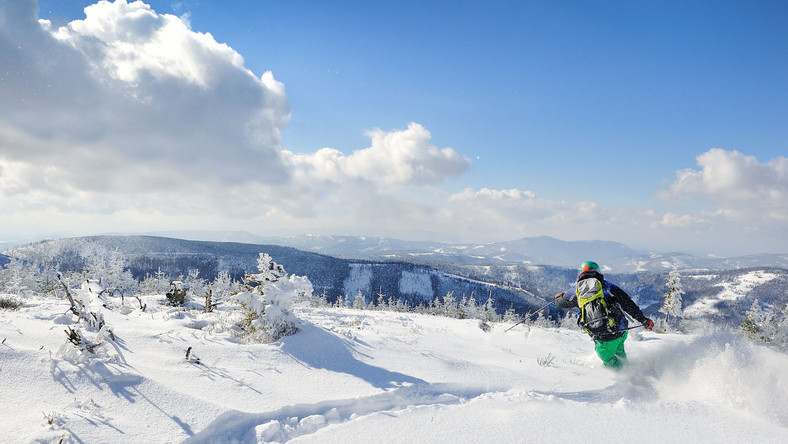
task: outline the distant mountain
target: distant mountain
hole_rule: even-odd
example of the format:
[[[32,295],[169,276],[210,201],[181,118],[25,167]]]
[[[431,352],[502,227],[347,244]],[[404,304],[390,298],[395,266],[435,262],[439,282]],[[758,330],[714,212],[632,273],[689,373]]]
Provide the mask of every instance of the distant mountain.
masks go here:
[[[731,258],[701,257],[683,253],[661,253],[636,250],[620,243],[608,241],[565,241],[545,236],[524,238],[519,240],[478,244],[449,244],[425,241],[405,241],[387,238],[356,236],[303,235],[293,236],[258,237],[247,233],[249,241],[286,246],[308,251],[344,258],[376,260],[398,260],[428,264],[453,263],[478,264],[523,264],[546,265],[575,268],[584,260],[596,260],[606,272],[629,273],[646,271],[659,272],[672,269],[674,264],[681,269],[735,270],[744,268],[765,267],[788,268],[788,254],[765,254]]]
[[[344,259],[402,261],[432,265],[448,263],[485,265],[498,264],[530,264],[576,268],[583,260],[596,260],[606,272],[631,273],[647,271],[660,272],[672,269],[675,264],[680,269],[729,270],[763,267],[788,268],[788,254],[762,254],[727,258],[694,255],[682,252],[658,252],[633,249],[621,243],[609,241],[565,241],[546,236],[532,237],[509,241],[474,244],[451,244],[429,241],[407,241],[390,238],[363,236],[345,236],[305,234],[290,236],[261,236],[243,231],[167,231],[133,234],[137,235],[188,240],[283,246]],[[9,249],[21,243],[7,243],[4,249]],[[122,238],[127,234],[111,234]]]

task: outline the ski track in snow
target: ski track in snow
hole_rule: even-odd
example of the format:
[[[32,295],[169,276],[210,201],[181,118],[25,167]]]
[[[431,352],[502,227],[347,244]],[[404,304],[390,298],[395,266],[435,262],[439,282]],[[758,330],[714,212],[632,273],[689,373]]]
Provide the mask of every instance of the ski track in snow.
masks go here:
[[[462,403],[485,392],[481,389],[473,390],[466,387],[452,387],[437,384],[424,386],[415,385],[392,389],[383,393],[362,397],[283,407],[272,412],[259,414],[234,411],[224,413],[199,434],[186,440],[183,444],[201,444],[241,442],[285,442],[293,438],[314,433],[321,428],[350,421],[360,417],[380,413],[395,415],[399,411],[421,406],[438,406]]]

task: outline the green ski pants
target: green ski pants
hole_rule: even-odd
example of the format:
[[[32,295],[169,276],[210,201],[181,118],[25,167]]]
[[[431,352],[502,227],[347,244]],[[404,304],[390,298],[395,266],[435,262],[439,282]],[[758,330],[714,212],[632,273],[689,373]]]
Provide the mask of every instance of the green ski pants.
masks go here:
[[[628,335],[628,332],[624,332],[623,336],[610,341],[595,341],[595,350],[597,354],[603,362],[604,366],[610,368],[620,368],[625,363],[626,355],[624,347],[624,343]]]

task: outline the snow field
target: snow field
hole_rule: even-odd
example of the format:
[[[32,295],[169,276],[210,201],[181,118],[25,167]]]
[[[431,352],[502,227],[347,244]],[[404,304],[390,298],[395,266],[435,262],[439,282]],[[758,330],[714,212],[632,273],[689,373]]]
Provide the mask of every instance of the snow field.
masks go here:
[[[107,442],[171,443],[248,443],[281,442],[318,443],[421,442],[472,443],[487,442],[563,442],[580,439],[658,439],[665,442],[788,442],[788,356],[722,331],[699,335],[632,333],[627,343],[630,365],[619,373],[602,368],[588,336],[578,331],[518,326],[505,333],[509,325],[497,324],[487,333],[474,321],[401,313],[296,307],[302,331],[273,344],[244,344],[235,339],[221,313],[205,314],[163,306],[163,296],[145,298],[147,312],[113,299],[102,312],[117,339],[100,347],[98,355],[75,362],[57,354],[66,341],[64,329],[75,322],[65,301],[38,299],[17,311],[0,310],[0,398],[0,435],[8,442],[102,443]]]

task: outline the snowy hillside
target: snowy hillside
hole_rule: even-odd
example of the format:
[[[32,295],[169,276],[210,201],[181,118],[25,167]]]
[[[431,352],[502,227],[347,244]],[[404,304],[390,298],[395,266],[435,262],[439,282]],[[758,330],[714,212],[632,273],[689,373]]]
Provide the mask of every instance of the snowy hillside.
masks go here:
[[[273,442],[328,443],[410,442],[415,443],[546,442],[605,441],[613,434],[619,439],[644,442],[788,442],[788,356],[722,331],[709,331],[703,335],[633,334],[626,344],[631,364],[620,373],[602,368],[586,335],[578,331],[519,326],[505,333],[510,324],[495,324],[485,332],[477,321],[388,312],[299,307],[296,311],[302,331],[272,344],[243,344],[228,333],[222,312],[207,314],[164,305],[165,296],[149,296],[141,300],[110,298],[98,308],[114,334],[114,341],[107,336],[94,355],[76,353],[63,332],[76,321],[64,299],[28,299],[20,310],[0,309],[0,434],[4,442],[77,443],[250,443]]]
[[[324,294],[331,303],[341,297],[352,303],[361,294],[367,303],[376,302],[381,295],[401,301],[406,300],[413,306],[423,304],[451,293],[459,300],[472,297],[481,304],[491,297],[500,313],[511,307],[521,315],[543,305],[555,294],[566,289],[577,275],[574,268],[520,264],[461,264],[443,263],[430,266],[416,263],[343,259],[280,246],[222,242],[191,241],[147,236],[95,236],[40,242],[5,253],[28,264],[37,264],[43,276],[35,276],[36,283],[25,284],[32,290],[54,279],[53,270],[82,272],[91,264],[102,261],[108,264],[116,252],[122,256],[123,264],[139,282],[161,271],[176,280],[179,276],[188,278],[192,270],[198,270],[200,279],[213,280],[220,271],[226,271],[237,280],[253,268],[258,254],[265,251],[294,274],[309,277],[316,294]],[[683,297],[685,307],[691,307],[687,316],[710,318],[736,327],[744,320],[748,309],[756,299],[780,312],[787,302],[788,269],[762,268],[724,271],[690,269],[682,271],[686,293]],[[658,310],[664,297],[667,273],[606,273],[606,277],[628,291],[649,317],[662,317]],[[747,276],[772,276],[768,279],[752,279]],[[548,311],[554,316],[561,315],[553,308]],[[136,291],[135,284],[123,290]],[[0,278],[0,293],[5,288]]]
[[[470,279],[460,275],[436,271],[433,267],[403,262],[354,260],[337,258],[282,246],[220,242],[195,241],[147,236],[92,236],[40,242],[8,251],[9,255],[30,264],[61,271],[81,271],[98,259],[105,260],[117,252],[122,256],[123,264],[137,280],[162,272],[174,278],[188,275],[196,269],[201,279],[212,280],[222,271],[226,271],[237,280],[241,280],[246,272],[254,269],[257,256],[261,252],[269,253],[290,272],[309,278],[316,292],[325,294],[331,302],[340,297],[356,298],[360,291],[367,303],[376,300],[380,294],[400,300],[407,300],[414,306],[451,293],[458,295],[474,295],[478,298],[492,297],[503,310],[511,306],[524,313],[543,304],[543,300],[527,289],[497,286],[488,282]]]
[[[696,300],[694,303],[684,308],[684,315],[690,317],[699,317],[705,315],[717,313],[716,305],[723,301],[737,301],[745,298],[752,289],[778,278],[778,274],[760,271],[752,271],[737,277],[731,282],[723,282],[714,286],[720,289],[716,294],[711,297]]]

